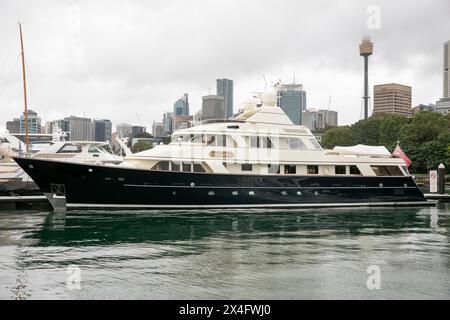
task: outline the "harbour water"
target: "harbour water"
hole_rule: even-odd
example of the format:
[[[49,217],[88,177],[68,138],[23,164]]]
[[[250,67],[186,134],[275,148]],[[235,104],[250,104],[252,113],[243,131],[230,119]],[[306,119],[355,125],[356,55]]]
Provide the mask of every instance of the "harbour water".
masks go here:
[[[140,211],[70,211],[66,213],[20,211],[0,212],[0,299],[450,299],[450,204],[440,204],[436,207],[281,210]]]

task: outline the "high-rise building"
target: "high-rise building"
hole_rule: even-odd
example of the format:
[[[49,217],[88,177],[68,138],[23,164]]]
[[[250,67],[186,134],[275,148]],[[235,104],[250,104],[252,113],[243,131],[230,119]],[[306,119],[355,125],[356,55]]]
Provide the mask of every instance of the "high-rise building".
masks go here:
[[[173,131],[175,131],[181,129],[192,127],[193,117],[192,115],[184,115],[186,116],[180,115],[176,115],[174,116],[173,127]]]
[[[224,99],[224,106],[225,118],[227,119],[232,117],[233,115],[233,81],[228,79],[223,78],[221,79],[217,79],[216,82],[217,84],[216,89],[217,93],[216,91],[217,96],[222,96]]]
[[[440,100],[436,102],[436,111],[445,114],[450,114],[450,76],[449,72],[450,62],[450,40],[444,43],[443,71],[443,96]]]
[[[134,137],[139,134],[141,134],[145,132],[146,132],[146,127],[142,126],[132,126],[131,129],[131,136]]]
[[[163,120],[162,122],[164,126],[164,134],[165,136],[169,136],[172,134],[173,130],[174,113],[170,112],[167,112],[163,114]]]
[[[201,120],[220,119],[226,119],[225,108],[225,99],[223,96],[215,95],[208,95],[202,97],[202,103]]]
[[[431,103],[427,104],[429,105],[424,104],[420,104],[412,108],[412,114],[413,116],[420,112],[425,110],[435,112],[436,110],[436,105]]]
[[[299,84],[289,84],[285,85],[281,85],[278,90],[277,105],[283,109],[286,114],[295,125],[300,125],[302,122],[302,114],[305,109],[306,111],[306,93],[303,89],[303,85]]]
[[[311,131],[315,132],[319,130],[324,129],[328,127],[336,127],[338,124],[338,114],[336,111],[321,109],[307,109],[303,114],[302,121],[302,125],[307,126]]]
[[[185,116],[189,115],[189,106],[188,95],[186,92],[183,96],[174,103],[174,115],[180,115]]]
[[[94,138],[94,128],[92,120],[88,118],[73,116],[62,119],[66,122],[64,126],[68,127],[70,135],[70,141],[92,141]]]
[[[93,121],[94,133],[94,140],[97,141],[111,141],[112,133],[112,125],[110,120],[102,119],[94,119]]]
[[[163,123],[159,122],[153,121],[152,129],[152,133],[153,137],[161,137],[165,136],[165,127]]]
[[[7,121],[6,123],[6,127],[10,134],[11,133],[20,133],[20,118],[15,118],[11,121]]]
[[[450,40],[444,43],[444,50],[443,71],[443,99],[450,98],[450,76],[449,72],[450,62]]]
[[[40,134],[41,132],[41,120],[37,115],[37,113],[32,110],[28,109],[28,120],[27,118],[28,124],[28,133],[31,134]],[[26,133],[25,118],[25,113],[24,111],[22,116],[21,114],[20,121],[20,133]]]
[[[411,116],[412,112],[411,108],[412,106],[412,90],[410,86],[403,85],[394,83],[388,83],[390,84],[374,85],[374,106],[373,113],[382,113],[395,114],[407,116]]]
[[[130,124],[124,123],[120,123],[116,125],[116,129],[117,135],[119,138],[131,137],[130,136],[132,133],[132,127]]]

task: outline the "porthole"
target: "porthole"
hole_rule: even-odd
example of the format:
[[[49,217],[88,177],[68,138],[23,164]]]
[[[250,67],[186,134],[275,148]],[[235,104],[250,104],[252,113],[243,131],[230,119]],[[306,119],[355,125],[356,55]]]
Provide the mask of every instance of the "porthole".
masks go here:
[[[195,185],[194,181],[193,183],[192,181],[190,184],[191,187],[194,187]]]
[[[316,190],[315,192],[314,190],[314,195],[316,196],[320,195],[320,192]]]
[[[302,192],[301,191],[297,191],[297,195],[301,196],[302,194]]]
[[[29,165],[29,168],[32,169],[35,167],[33,165]]]
[[[286,196],[288,193],[286,191],[282,191],[281,194],[281,195]]]
[[[176,191],[173,191],[172,194],[173,195],[175,196],[177,194]]]
[[[89,167],[88,172],[93,172],[93,170],[94,169],[90,168]]]
[[[380,188],[383,187],[383,183],[379,183],[379,186]]]
[[[125,178],[124,177],[120,177],[119,176],[118,181],[125,181]]]
[[[111,177],[105,177],[106,182],[107,181],[111,181]]]
[[[240,193],[238,191],[234,191],[233,190],[232,195],[236,196]]]
[[[215,194],[215,192],[213,191],[209,191],[208,194],[210,196],[214,196]]]
[[[255,192],[253,191],[249,191],[249,195],[253,196],[254,194],[255,196]]]
[[[405,188],[408,187],[407,183],[405,183],[404,186]]]

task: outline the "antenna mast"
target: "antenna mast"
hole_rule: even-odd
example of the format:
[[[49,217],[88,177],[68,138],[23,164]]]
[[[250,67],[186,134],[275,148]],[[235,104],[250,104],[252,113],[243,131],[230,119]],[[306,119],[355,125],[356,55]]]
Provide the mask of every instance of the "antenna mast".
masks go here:
[[[27,100],[26,79],[25,65],[24,50],[23,44],[22,27],[20,21],[19,24],[20,37],[21,49],[22,69],[23,80],[24,98],[24,106],[25,124],[26,142],[25,140],[26,146],[26,151],[28,154],[29,148],[29,138],[28,117],[28,109]]]

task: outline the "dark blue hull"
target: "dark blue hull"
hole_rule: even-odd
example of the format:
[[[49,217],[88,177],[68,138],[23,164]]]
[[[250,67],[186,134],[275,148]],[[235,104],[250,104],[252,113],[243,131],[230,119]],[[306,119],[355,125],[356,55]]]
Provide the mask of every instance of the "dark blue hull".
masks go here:
[[[411,177],[385,177],[341,176],[249,175],[171,172],[101,166],[24,158],[15,158],[16,162],[27,172],[45,194],[64,196],[68,207],[127,207],[131,208],[152,207],[163,208],[218,207],[284,207],[373,205],[405,205],[424,204],[426,199]]]

